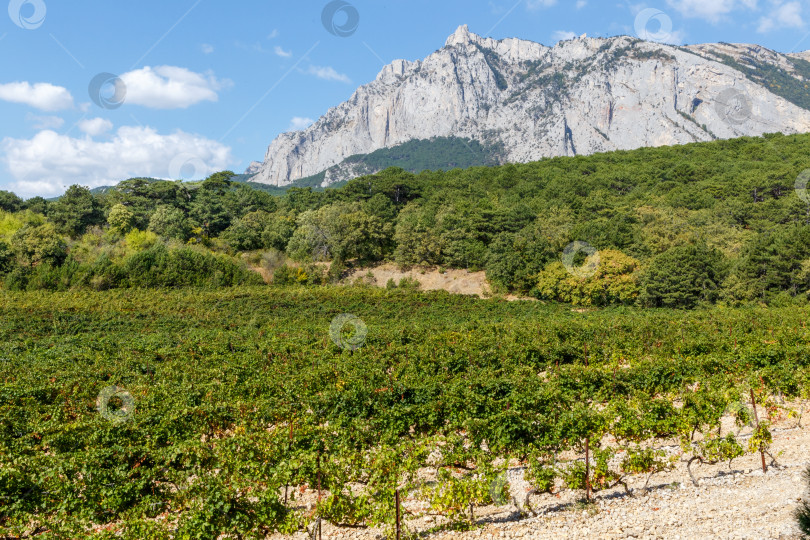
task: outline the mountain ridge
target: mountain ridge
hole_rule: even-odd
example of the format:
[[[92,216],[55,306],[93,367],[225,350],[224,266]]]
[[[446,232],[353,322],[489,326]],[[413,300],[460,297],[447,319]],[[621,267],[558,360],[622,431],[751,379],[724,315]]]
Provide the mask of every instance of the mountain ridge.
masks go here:
[[[560,42],[552,47],[516,38],[497,40],[476,35],[464,24],[448,37],[443,47],[422,60],[396,60],[385,66],[373,81],[358,88],[348,101],[330,109],[306,130],[281,134],[269,146],[263,162],[250,165],[255,181],[280,186],[325,172],[323,186],[374,171],[344,163],[346,159],[401,145],[413,140],[448,137],[474,140],[485,146],[502,146],[502,162],[526,162],[549,157],[677,144],[777,132],[793,133],[810,131],[810,64],[805,53],[784,54],[753,44],[705,44],[680,47],[644,41],[626,36],[607,38],[580,37]]]

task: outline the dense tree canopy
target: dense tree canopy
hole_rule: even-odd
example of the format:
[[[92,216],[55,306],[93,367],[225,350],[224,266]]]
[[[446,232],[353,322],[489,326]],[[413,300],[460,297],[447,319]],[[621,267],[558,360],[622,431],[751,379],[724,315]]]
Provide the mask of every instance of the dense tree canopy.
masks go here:
[[[134,178],[96,195],[76,185],[54,203],[38,198],[22,201],[10,193],[0,193],[0,207],[6,212],[0,222],[0,239],[11,245],[11,236],[30,219],[19,216],[44,215],[63,236],[69,253],[88,263],[95,258],[116,262],[129,253],[121,237],[131,230],[151,231],[165,243],[191,243],[231,255],[268,252],[274,269],[287,257],[300,264],[315,262],[337,263],[331,277],[337,279],[343,267],[391,260],[403,266],[422,265],[483,270],[496,290],[580,303],[626,303],[636,299],[650,305],[686,307],[713,301],[739,302],[805,299],[810,288],[810,204],[794,189],[797,176],[810,165],[810,135],[777,135],[568,158],[553,158],[534,163],[415,173],[395,168],[352,180],[339,188],[290,187],[283,196],[273,196],[256,184],[240,183],[230,170],[214,174],[203,182],[189,183]],[[618,266],[600,269],[595,282],[572,282],[560,260],[566,246],[578,241],[608,255],[602,260]]]
[[[686,245],[675,247],[652,259],[642,279],[643,286],[642,301],[652,307],[667,307],[692,308],[700,301],[713,302],[719,297],[721,285],[725,276],[725,263],[720,252],[702,245]]]

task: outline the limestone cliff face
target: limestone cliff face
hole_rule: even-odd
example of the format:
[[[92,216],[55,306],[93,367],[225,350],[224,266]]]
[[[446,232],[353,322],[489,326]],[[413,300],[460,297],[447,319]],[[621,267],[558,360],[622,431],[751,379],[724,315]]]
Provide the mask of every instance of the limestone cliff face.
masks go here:
[[[804,61],[800,54],[789,57],[754,45],[709,44],[680,48],[623,37],[604,39],[582,37],[558,43],[553,47],[518,39],[497,40],[476,36],[463,25],[449,38],[443,48],[420,61],[397,60],[384,68],[374,81],[359,88],[349,100],[332,109],[305,131],[282,134],[271,143],[262,164],[251,166],[255,181],[281,186],[339,165],[345,158],[417,139],[436,137],[466,137],[490,144],[501,144],[503,162],[527,162],[546,157],[695,142],[780,131],[786,133],[810,131],[810,112],[776,95],[732,65],[727,60],[773,65],[803,82],[793,63]],[[327,175],[325,181],[344,179],[344,175]]]

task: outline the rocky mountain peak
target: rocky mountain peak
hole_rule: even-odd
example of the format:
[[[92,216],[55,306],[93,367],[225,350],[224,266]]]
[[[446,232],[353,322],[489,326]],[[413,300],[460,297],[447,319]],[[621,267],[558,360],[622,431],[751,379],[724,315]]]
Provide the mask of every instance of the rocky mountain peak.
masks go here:
[[[456,45],[462,45],[480,40],[480,36],[473,34],[469,31],[468,25],[465,24],[458,27],[456,31],[450,36],[448,38],[445,43],[445,47],[450,47]]]
[[[357,89],[350,100],[326,112],[323,117],[302,132],[281,134],[269,147],[262,166],[251,166],[255,181],[281,186],[324,172],[323,183],[331,183],[369,172],[369,167],[351,166],[334,173],[350,156],[362,156],[375,151],[433,137],[471,139],[489,148],[498,148],[499,162],[525,162],[551,157],[695,142],[780,131],[787,133],[810,131],[810,64],[799,55],[789,56],[751,44],[711,44],[677,47],[620,36],[609,38],[579,37],[557,43],[554,47],[516,38],[498,40],[481,37],[462,24],[447,40],[445,46],[422,60],[396,60],[384,67],[375,80]]]

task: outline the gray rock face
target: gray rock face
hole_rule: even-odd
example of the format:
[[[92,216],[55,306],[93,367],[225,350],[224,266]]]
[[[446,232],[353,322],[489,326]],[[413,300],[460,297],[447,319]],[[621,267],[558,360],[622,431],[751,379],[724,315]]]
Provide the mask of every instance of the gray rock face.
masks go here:
[[[739,70],[720,62],[725,58],[753,58],[762,63],[774,65],[803,81],[788,57],[755,45],[708,44],[681,48],[624,37],[601,39],[582,37],[558,43],[553,47],[518,39],[496,40],[477,36],[462,25],[447,41],[443,48],[420,61],[397,60],[386,66],[372,82],[359,88],[347,102],[333,108],[308,129],[280,135],[269,147],[262,165],[251,167],[255,181],[280,186],[321,172],[341,163],[345,158],[417,139],[436,137],[467,137],[485,144],[501,144],[503,162],[528,162],[551,156],[574,155],[756,135],[779,131],[786,133],[810,131],[810,112],[770,92],[766,87],[750,80]],[[327,174],[324,183],[342,180],[354,171],[344,168],[340,174]]]
[[[263,163],[255,161],[252,161],[246,170],[245,174],[247,174],[252,175],[257,173],[262,169]]]

